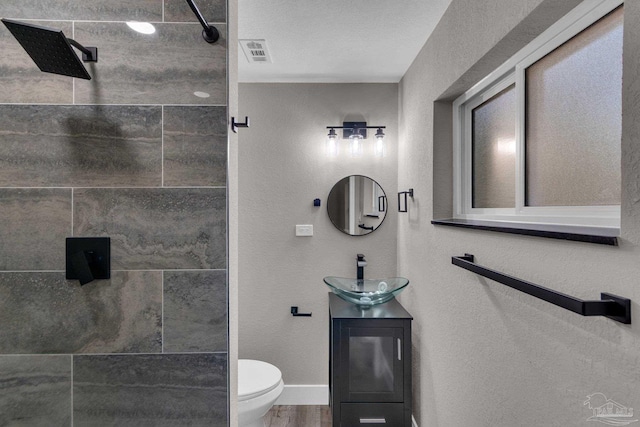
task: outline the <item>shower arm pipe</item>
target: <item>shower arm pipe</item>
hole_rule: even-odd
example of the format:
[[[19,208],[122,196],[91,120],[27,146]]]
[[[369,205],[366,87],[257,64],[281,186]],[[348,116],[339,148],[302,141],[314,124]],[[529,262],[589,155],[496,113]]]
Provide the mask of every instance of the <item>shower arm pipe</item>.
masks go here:
[[[93,47],[86,47],[77,42],[73,39],[67,38],[67,41],[73,46],[80,50],[83,54],[83,62],[97,62],[97,48]]]
[[[601,293],[601,300],[583,300],[542,286],[531,283],[479,265],[475,263],[475,257],[470,253],[463,256],[452,256],[452,264],[520,291],[583,316],[603,316],[625,324],[631,324],[631,303],[630,299],[607,293]]]
[[[203,28],[203,38],[209,43],[213,43],[218,40],[219,34],[216,28],[208,23],[193,0],[186,0],[191,9],[196,16]]]

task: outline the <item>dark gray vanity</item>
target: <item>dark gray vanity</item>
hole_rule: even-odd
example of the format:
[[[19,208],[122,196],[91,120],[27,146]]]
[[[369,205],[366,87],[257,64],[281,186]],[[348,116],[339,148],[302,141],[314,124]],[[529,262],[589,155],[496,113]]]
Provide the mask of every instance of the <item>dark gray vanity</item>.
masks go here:
[[[395,298],[383,304],[363,308],[343,300],[334,294],[329,292],[330,329],[329,374],[330,401],[333,427],[378,426],[411,427],[412,402],[411,363],[411,323],[412,317]]]

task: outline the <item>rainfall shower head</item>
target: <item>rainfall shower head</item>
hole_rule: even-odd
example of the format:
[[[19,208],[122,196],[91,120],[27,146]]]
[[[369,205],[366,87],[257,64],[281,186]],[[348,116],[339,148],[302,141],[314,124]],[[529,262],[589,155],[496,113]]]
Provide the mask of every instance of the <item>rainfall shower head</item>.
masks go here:
[[[64,35],[62,31],[26,23],[2,19],[4,24],[34,61],[41,71],[58,74],[90,80],[91,77],[71,46],[74,46],[83,52],[83,62],[97,62],[97,47],[85,47]]]

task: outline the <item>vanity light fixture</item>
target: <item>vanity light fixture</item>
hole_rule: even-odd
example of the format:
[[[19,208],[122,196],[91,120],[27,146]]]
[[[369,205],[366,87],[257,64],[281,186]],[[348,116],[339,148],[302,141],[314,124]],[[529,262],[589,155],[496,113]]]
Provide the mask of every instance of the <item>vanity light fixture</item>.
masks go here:
[[[342,139],[349,139],[349,152],[352,157],[360,157],[363,153],[363,140],[367,138],[367,129],[377,129],[375,136],[374,154],[381,157],[385,155],[384,134],[383,130],[387,126],[367,126],[367,122],[343,122],[343,126],[326,126],[329,131],[326,146],[328,156],[335,157],[339,154],[339,142],[335,129],[343,129]]]

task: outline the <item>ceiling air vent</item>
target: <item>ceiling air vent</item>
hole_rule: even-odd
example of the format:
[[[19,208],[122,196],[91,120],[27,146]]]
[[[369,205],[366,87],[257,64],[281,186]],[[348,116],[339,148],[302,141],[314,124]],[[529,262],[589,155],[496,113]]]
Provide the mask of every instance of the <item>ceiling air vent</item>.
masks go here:
[[[262,39],[240,39],[239,42],[246,57],[249,63],[272,63],[271,58],[268,51],[266,40]]]

